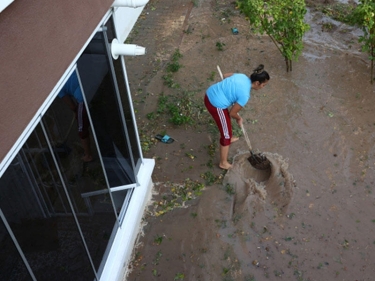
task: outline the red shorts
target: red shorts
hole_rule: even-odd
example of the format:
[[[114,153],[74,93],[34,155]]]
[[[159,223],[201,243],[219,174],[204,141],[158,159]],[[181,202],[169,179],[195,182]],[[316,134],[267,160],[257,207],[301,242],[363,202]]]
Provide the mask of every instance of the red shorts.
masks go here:
[[[210,102],[206,94],[205,96],[204,101],[207,109],[212,116],[216,123],[219,129],[220,133],[220,143],[222,146],[226,146],[230,145],[232,136],[232,130],[230,117],[228,109],[222,109],[214,107]]]
[[[89,129],[90,125],[86,108],[83,103],[78,103],[76,115],[76,117],[78,124],[78,134],[81,139],[86,139],[88,136],[89,138]]]

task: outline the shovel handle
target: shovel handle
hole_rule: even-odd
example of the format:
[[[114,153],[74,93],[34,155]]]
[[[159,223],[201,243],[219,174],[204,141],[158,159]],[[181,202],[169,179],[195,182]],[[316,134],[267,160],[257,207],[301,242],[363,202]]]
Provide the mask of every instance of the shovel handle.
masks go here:
[[[219,66],[220,65],[217,65],[217,69],[221,78],[222,81],[224,78],[221,70]]]
[[[253,154],[252,151],[252,147],[248,136],[246,131],[245,130],[243,125],[241,125],[241,129],[244,136],[247,144],[250,150],[251,154]]]

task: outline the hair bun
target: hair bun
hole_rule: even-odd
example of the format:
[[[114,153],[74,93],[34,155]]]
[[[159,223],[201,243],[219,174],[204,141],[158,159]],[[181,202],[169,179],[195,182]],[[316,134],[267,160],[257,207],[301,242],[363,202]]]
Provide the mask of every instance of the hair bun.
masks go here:
[[[259,74],[263,72],[264,70],[264,66],[265,65],[261,64],[255,69],[254,68],[254,73],[257,74]]]

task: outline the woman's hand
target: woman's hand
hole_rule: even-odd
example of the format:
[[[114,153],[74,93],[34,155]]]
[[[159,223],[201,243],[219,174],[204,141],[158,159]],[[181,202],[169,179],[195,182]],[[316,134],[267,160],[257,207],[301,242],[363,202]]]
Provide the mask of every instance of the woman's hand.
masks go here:
[[[242,109],[242,105],[241,107],[238,103],[235,103],[230,110],[230,112],[229,112],[231,117],[235,119],[236,119],[237,124],[240,126],[242,125],[243,119],[239,116],[238,112]]]

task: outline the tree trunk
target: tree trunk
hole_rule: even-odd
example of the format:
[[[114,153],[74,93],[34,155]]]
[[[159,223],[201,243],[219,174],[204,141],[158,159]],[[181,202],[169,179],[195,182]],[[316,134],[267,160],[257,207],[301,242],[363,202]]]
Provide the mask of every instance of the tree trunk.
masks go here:
[[[289,72],[289,61],[287,57],[283,57],[285,58],[286,67],[286,71]]]
[[[292,71],[292,60],[291,60],[286,57],[284,57],[286,65],[286,70],[287,72]]]
[[[372,85],[373,83],[373,79],[374,81],[373,76],[374,60],[374,45],[372,45],[371,48],[371,81],[370,81]]]

